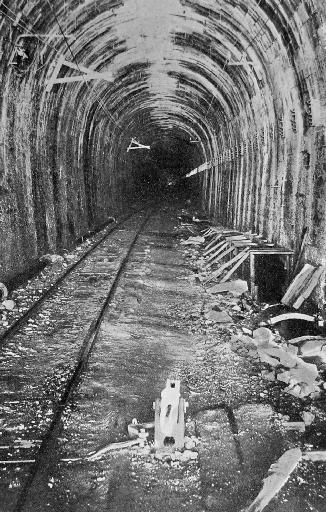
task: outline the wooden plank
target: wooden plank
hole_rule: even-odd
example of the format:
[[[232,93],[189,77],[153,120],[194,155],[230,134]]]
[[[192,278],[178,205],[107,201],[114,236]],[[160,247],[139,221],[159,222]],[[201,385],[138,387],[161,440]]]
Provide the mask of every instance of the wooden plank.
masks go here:
[[[248,238],[244,235],[235,235],[233,236],[225,236],[225,238],[227,241],[231,241],[244,240]]]
[[[267,324],[272,325],[273,325],[282,321],[297,319],[298,320],[303,320],[311,322],[315,322],[315,317],[310,315],[303,314],[294,312],[292,312],[288,313],[282,314],[272,318],[267,321]]]
[[[231,266],[235,264],[244,257],[245,253],[246,255],[249,249],[246,248],[246,249],[235,256],[230,260],[224,264],[222,266],[212,273],[210,280],[218,277],[227,269]]]
[[[295,309],[299,309],[299,308],[303,303],[311,294],[317,285],[320,278],[325,271],[325,268],[326,267],[322,266],[318,268],[317,269],[312,276],[308,285],[307,286],[300,295],[293,305],[294,310]]]
[[[262,248],[253,249],[252,252],[257,255],[275,255],[284,256],[288,255],[292,256],[293,255],[293,251],[289,251],[281,249],[273,248],[265,247],[267,248]]]
[[[326,343],[326,338],[322,336],[305,335],[307,336],[303,336],[295,338],[288,340],[287,341],[288,344],[295,344],[293,345],[299,344],[303,342],[305,342],[309,340],[325,340]]]
[[[234,251],[235,249],[236,248],[232,246],[220,254],[214,259],[210,262],[210,266],[217,263],[227,255]]]
[[[224,241],[226,240],[222,240],[213,245],[209,250],[205,252],[203,256],[206,257],[210,255],[220,247],[227,242]]]
[[[226,282],[241,265],[247,258],[249,256],[249,252],[245,252],[245,253],[243,256],[230,270],[220,281],[221,283]]]
[[[243,241],[235,241],[231,243],[236,247],[240,247],[238,248],[245,247],[255,247],[258,245],[253,242],[251,242],[247,240],[245,242],[245,240]]]
[[[218,235],[217,237],[213,237],[215,238],[209,243],[205,249],[204,253],[204,257],[211,253],[217,246],[222,236],[223,235]]]
[[[305,265],[298,275],[294,279],[287,290],[285,294],[281,300],[281,304],[290,305],[300,293],[302,289],[309,281],[314,271],[315,271],[315,267],[309,264],[305,264]]]
[[[209,257],[208,261],[206,265],[207,266],[211,265],[210,264],[210,261],[216,257],[219,253],[226,249],[229,244],[227,242],[223,241],[220,245],[219,243],[219,249]]]
[[[201,231],[201,236],[205,237],[205,238],[214,234],[212,233],[211,229],[212,228],[209,228],[205,229],[202,233]]]

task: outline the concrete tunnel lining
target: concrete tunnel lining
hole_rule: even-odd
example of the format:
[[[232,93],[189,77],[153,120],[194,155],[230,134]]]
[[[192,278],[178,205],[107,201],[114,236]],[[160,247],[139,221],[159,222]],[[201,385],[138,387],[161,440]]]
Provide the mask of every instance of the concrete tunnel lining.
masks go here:
[[[44,252],[60,250],[119,210],[132,195],[141,167],[137,165],[137,174],[132,171],[133,160],[125,151],[133,135],[150,144],[162,140],[162,148],[168,148],[173,139],[198,138],[197,154],[189,155],[188,170],[206,161],[210,163],[208,171],[194,178],[201,188],[203,201],[211,216],[230,226],[259,232],[274,241],[292,248],[305,225],[311,226],[311,243],[308,247],[308,258],[321,263],[325,236],[323,193],[324,189],[324,116],[325,8],[322,1],[269,1],[265,0],[227,1],[153,1],[149,10],[147,2],[77,1],[22,1],[1,3],[1,81],[2,85],[1,164],[2,227],[1,262],[4,280],[24,270]],[[54,85],[49,93],[45,90],[60,56],[66,60],[98,72],[112,74],[112,80],[93,80]],[[22,44],[29,58],[15,65],[18,44]],[[73,77],[78,71],[62,67],[57,77]],[[308,169],[303,163],[306,153],[310,159]]]

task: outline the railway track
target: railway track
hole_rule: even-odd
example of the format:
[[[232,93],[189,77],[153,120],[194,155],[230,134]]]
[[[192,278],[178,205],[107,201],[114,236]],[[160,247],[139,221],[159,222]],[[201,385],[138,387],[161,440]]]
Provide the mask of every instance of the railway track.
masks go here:
[[[191,512],[199,512],[215,504],[227,512],[241,509],[253,499],[277,454],[281,455],[288,445],[287,434],[272,422],[273,410],[269,403],[260,403],[262,384],[242,359],[237,359],[229,350],[224,328],[218,331],[203,320],[206,297],[193,281],[193,273],[188,262],[189,252],[180,245],[181,231],[176,222],[179,206],[169,205],[150,214],[138,213],[112,232],[61,284],[53,295],[42,304],[31,324],[31,319],[3,344],[0,351],[0,512],[125,512],[129,511],[178,512],[184,508]],[[185,397],[190,403],[185,433],[199,439],[198,460],[193,463],[170,465],[155,460],[149,446],[110,452],[100,457],[91,457],[113,443],[124,446],[128,437],[127,425],[135,418],[144,423],[153,421],[152,403],[171,376],[181,380]],[[320,467],[311,477],[317,490],[324,488],[324,474]]]
[[[69,275],[78,268],[79,265],[101,244],[117,229],[127,221],[135,213],[131,213],[109,227],[106,233],[87,250],[82,255],[78,260],[70,265],[56,280],[53,284],[49,286],[35,302],[25,311],[22,314],[18,319],[14,320],[4,332],[0,336],[0,346],[20,329],[27,324],[29,319],[33,317],[47,300],[57,291],[60,286]]]
[[[124,270],[127,262],[134,246],[142,230],[146,224],[150,216],[150,211],[140,222],[139,226],[132,237],[126,253],[120,262],[111,283],[106,297],[99,311],[93,319],[80,348],[76,363],[70,376],[65,384],[61,398],[55,408],[53,418],[49,427],[48,431],[44,437],[26,483],[19,497],[15,510],[15,512],[23,512],[26,508],[30,509],[29,505],[30,501],[33,503],[33,494],[38,491],[39,481],[45,478],[51,465],[51,459],[48,455],[54,451],[56,442],[60,433],[61,425],[61,418],[68,403],[86,365],[90,354],[96,341],[103,316],[111,302],[118,284],[120,277]],[[96,248],[102,241],[97,244]]]
[[[19,378],[16,372],[21,372],[21,366],[25,364],[24,379],[28,381],[13,392],[5,389],[0,394],[0,410],[5,411],[9,420],[9,432],[5,437],[5,444],[0,447],[1,460],[5,455],[4,448],[8,448],[8,466],[2,465],[7,471],[9,477],[15,481],[14,475],[19,467],[19,484],[13,488],[8,502],[0,510],[20,512],[27,510],[36,510],[32,504],[39,488],[40,480],[47,478],[56,444],[62,425],[62,418],[79,381],[96,340],[103,317],[113,299],[117,285],[139,236],[151,215],[151,210],[131,215],[116,225],[62,275],[56,282],[2,337],[2,343],[5,356],[2,360],[4,373],[2,378],[7,379],[7,385]],[[39,338],[36,321],[36,333],[28,331],[31,319],[52,309],[54,318],[58,313],[58,307],[75,308],[67,323],[79,310],[85,309],[85,323],[82,327],[63,323],[63,331],[59,326],[42,339],[33,344],[33,339]],[[64,371],[61,376],[59,388],[55,394],[43,393],[42,384],[56,380],[56,370],[62,361]],[[22,450],[25,456],[19,457],[15,465],[15,450],[10,451],[10,447],[17,448],[17,439],[25,441],[25,449],[31,439],[29,449]],[[87,296],[89,289],[95,287],[96,289],[90,305]],[[24,422],[24,416],[26,421],[22,431],[16,428],[20,417]],[[18,367],[14,367],[17,355],[23,356]],[[48,377],[42,369],[50,366],[50,373]],[[59,347],[57,343],[61,332],[64,338]],[[81,284],[81,294],[76,283],[76,278]],[[81,323],[83,315],[80,315],[76,323]],[[52,356],[54,365],[47,363]],[[24,341],[24,352],[19,351]],[[25,459],[20,468],[20,458]],[[67,331],[71,326],[71,331],[67,337]],[[67,315],[62,308],[63,318]],[[33,375],[27,373],[29,367]],[[35,437],[40,440],[34,444]],[[80,301],[80,309],[76,301]]]

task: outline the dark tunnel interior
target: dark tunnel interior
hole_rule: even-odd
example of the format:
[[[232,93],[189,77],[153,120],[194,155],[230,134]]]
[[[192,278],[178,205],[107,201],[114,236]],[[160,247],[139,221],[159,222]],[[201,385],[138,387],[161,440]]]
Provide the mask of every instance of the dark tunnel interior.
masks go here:
[[[324,263],[326,190],[325,167],[325,97],[326,8],[323,0],[178,0],[152,0],[150,8],[145,0],[7,0],[0,4],[1,99],[0,164],[0,268],[3,280],[9,280],[32,267],[43,253],[61,251],[130,206],[133,201],[152,197],[167,186],[177,191],[183,189],[200,201],[202,207],[211,218],[227,227],[259,233],[270,241],[297,251],[302,230],[308,227],[307,260]],[[128,149],[133,140],[149,148]]]

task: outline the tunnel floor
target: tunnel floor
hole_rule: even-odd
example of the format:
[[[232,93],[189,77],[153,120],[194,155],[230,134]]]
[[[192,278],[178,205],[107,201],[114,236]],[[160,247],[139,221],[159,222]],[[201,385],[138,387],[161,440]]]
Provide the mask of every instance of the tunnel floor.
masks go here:
[[[289,398],[282,398],[262,378],[257,364],[233,352],[230,338],[237,321],[223,326],[215,324],[207,315],[208,295],[196,278],[195,265],[196,251],[179,243],[190,234],[178,219],[185,205],[170,202],[156,210],[145,224],[119,281],[113,300],[104,316],[96,342],[78,387],[62,417],[59,437],[46,454],[47,462],[26,493],[19,510],[65,512],[196,511],[241,512],[257,495],[270,466],[288,449],[297,446],[304,447],[312,441],[299,432],[284,430],[278,418],[296,409]],[[51,419],[61,384],[68,374],[93,315],[105,293],[117,265],[138,223],[145,219],[141,212],[129,220],[68,280],[40,312],[34,323],[23,329],[0,350],[4,385],[1,395],[2,427],[1,460],[32,460]],[[128,439],[127,425],[135,418],[141,423],[154,420],[153,401],[159,397],[167,378],[180,379],[182,394],[190,404],[186,414],[186,436],[196,438],[198,458],[186,461],[157,460],[149,448],[132,448],[108,453],[98,460],[86,460],[87,455],[108,444]],[[325,464],[304,462],[265,511],[270,512],[325,511]],[[1,465],[1,512],[16,511],[30,473],[30,464]],[[42,322],[45,314],[50,323],[46,328]],[[226,303],[217,299],[215,303],[223,309]]]

